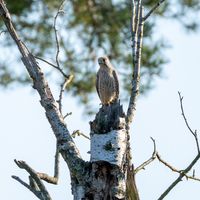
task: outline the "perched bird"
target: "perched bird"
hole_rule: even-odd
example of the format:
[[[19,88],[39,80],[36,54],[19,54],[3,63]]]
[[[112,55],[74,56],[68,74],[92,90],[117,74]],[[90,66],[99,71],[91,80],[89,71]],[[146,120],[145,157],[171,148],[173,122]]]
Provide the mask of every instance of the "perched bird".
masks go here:
[[[103,57],[98,58],[98,62],[100,66],[100,67],[97,73],[96,84],[96,89],[102,104],[103,105],[108,105],[112,103],[116,100],[118,99],[119,93],[119,84],[118,77],[116,71],[110,62],[108,57],[107,56],[103,56]]]

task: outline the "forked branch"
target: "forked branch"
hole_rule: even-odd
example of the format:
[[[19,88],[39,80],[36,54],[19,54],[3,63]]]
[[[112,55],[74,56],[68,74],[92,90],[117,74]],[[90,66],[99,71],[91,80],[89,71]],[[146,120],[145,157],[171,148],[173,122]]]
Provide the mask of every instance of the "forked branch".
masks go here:
[[[49,183],[57,185],[55,184],[58,184],[59,174],[59,162],[60,154],[58,148],[58,144],[57,142],[56,147],[55,159],[54,164],[54,176],[49,176],[48,174],[39,172],[36,174],[40,177],[39,178]]]
[[[62,115],[60,112],[58,104],[55,100],[52,93],[47,81],[46,80],[42,71],[37,62],[35,58],[21,40],[16,31],[14,27],[9,13],[3,0],[0,0],[0,15],[8,31],[18,47],[22,57],[22,60],[29,74],[33,81],[33,88],[37,90],[40,96],[41,100],[41,104],[45,110],[46,116],[50,124],[58,142],[59,151],[66,162],[67,163],[71,173],[75,173],[77,179],[82,179],[82,170],[79,169],[84,167],[85,163],[82,159],[76,146],[69,132],[65,123]]]
[[[28,179],[31,180],[29,185],[23,181],[18,177],[16,176],[12,176],[12,178],[13,178],[23,185],[36,195],[39,199],[44,200],[51,200],[50,194],[48,192],[37,173],[25,162],[24,161],[20,161],[14,160],[17,166],[22,169],[26,170],[29,174],[31,178]],[[35,183],[33,184],[31,184],[31,183]]]
[[[165,162],[163,162],[159,155],[159,157],[158,157],[161,162],[167,166],[172,170],[179,173],[179,177],[164,191],[158,199],[158,200],[162,200],[165,196],[166,197],[169,192],[181,181],[182,181],[183,176],[184,177],[196,180],[200,181],[198,180],[200,179],[193,177],[189,176],[186,174],[190,171],[200,158],[199,145],[199,143],[197,135],[197,131],[192,131],[191,127],[189,125],[186,117],[184,112],[183,103],[183,98],[180,93],[181,92],[178,92],[179,96],[180,103],[182,115],[186,125],[188,129],[195,139],[196,144],[197,148],[197,154],[196,156],[187,167],[183,170],[177,170]]]
[[[63,82],[60,86],[60,90],[59,99],[57,101],[59,105],[59,109],[61,114],[62,114],[62,102],[63,94],[65,90],[65,89],[70,82],[72,81],[73,77],[73,75],[71,75],[67,78],[65,78]]]
[[[155,140],[151,137],[151,139],[153,142],[154,149],[153,150],[152,156],[147,160],[137,167],[134,171],[135,174],[139,172],[140,170],[145,169],[146,166],[153,162],[156,158],[157,153]]]
[[[143,33],[143,25],[144,27],[143,18],[143,7],[140,0],[137,1],[135,0],[132,2],[132,21],[131,25],[132,45],[132,50],[133,66],[132,83],[131,94],[129,102],[129,104],[126,117],[127,129],[129,129],[129,127],[134,117],[134,116],[136,109],[136,100],[139,93],[140,72],[141,56],[142,43]]]
[[[184,174],[185,177],[187,178],[185,179],[190,179],[198,181],[200,181],[200,179],[196,177],[195,176],[195,175],[190,176],[190,175],[185,174],[184,173],[184,170],[179,170],[167,162],[161,158],[161,157],[157,152],[156,156],[159,161],[167,167],[174,172],[175,172],[180,174]]]
[[[137,97],[139,94],[140,77],[141,57],[142,46],[143,32],[144,23],[148,18],[165,0],[161,0],[148,12],[144,18],[143,13],[143,8],[142,1],[140,0],[132,0],[132,13],[131,28],[132,48],[132,57],[133,63],[132,61],[133,69],[133,73],[131,83],[131,95],[129,100],[129,104],[126,117],[127,129],[129,129],[129,127],[133,120],[135,114],[136,108],[136,103]]]

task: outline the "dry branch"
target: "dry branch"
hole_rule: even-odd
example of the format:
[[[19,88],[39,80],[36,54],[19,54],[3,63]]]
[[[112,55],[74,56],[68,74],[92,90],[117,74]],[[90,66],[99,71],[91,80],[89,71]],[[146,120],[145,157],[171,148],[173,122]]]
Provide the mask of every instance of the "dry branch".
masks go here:
[[[57,185],[55,184],[58,184],[59,174],[59,162],[60,154],[58,148],[58,144],[57,142],[56,147],[55,159],[54,164],[54,176],[49,176],[48,174],[39,172],[36,174],[40,177],[39,178],[49,183]]]
[[[62,102],[63,94],[65,90],[65,89],[70,82],[72,81],[73,77],[73,75],[71,75],[67,78],[65,78],[65,79],[61,85],[60,86],[60,90],[59,99],[57,101],[59,105],[59,108],[61,114],[62,112]]]
[[[151,157],[136,168],[134,171],[135,174],[139,172],[140,170],[145,169],[145,167],[155,160],[156,158],[157,153],[155,140],[151,137],[152,142],[153,140],[154,149]]]
[[[181,113],[185,122],[186,125],[191,134],[193,135],[196,143],[197,151],[199,154],[200,152],[199,144],[198,137],[196,129],[194,132],[189,125],[189,124],[185,115],[184,109],[183,106],[183,97],[182,97],[180,92],[178,92],[180,103],[181,109]]]
[[[82,133],[80,130],[77,130],[73,131],[74,132],[70,135],[74,138],[77,136],[82,136],[87,139],[90,140],[90,136],[89,138],[86,134]]]
[[[161,0],[158,2],[157,3],[146,15],[143,19],[143,21],[145,21],[149,18],[147,17],[150,17],[151,14],[166,0]]]
[[[22,60],[29,74],[33,81],[33,88],[37,90],[40,96],[41,100],[40,99],[41,104],[45,110],[45,113],[48,120],[58,141],[58,146],[59,150],[67,164],[69,168],[71,173],[76,175],[76,178],[81,182],[83,178],[83,170],[86,163],[82,159],[76,146],[67,128],[61,113],[60,113],[58,105],[54,98],[47,82],[42,71],[34,57],[25,45],[21,40],[16,31],[14,27],[9,13],[3,0],[0,0],[0,15],[3,20],[8,31],[18,47],[22,57]],[[81,173],[80,171],[81,168]]]
[[[161,159],[159,155],[158,158],[163,164],[164,164],[171,169],[171,170],[179,173],[179,177],[164,191],[158,199],[159,200],[161,200],[166,197],[171,190],[181,181],[182,181],[183,176],[184,177],[192,179],[199,181],[199,179],[192,176],[188,176],[187,174],[193,167],[200,158],[199,146],[199,142],[198,140],[196,131],[193,132],[187,121],[187,119],[184,112],[183,103],[183,98],[180,93],[181,92],[178,92],[179,96],[180,103],[182,115],[186,125],[188,129],[195,139],[196,144],[197,148],[197,154],[196,156],[187,167],[183,170],[178,170],[173,167],[166,162]]]
[[[17,166],[22,169],[26,170],[30,175],[30,176],[34,182],[35,186],[33,187],[31,187],[31,184],[29,185],[23,181],[18,177],[16,176],[12,176],[12,178],[13,178],[19,182],[27,188],[36,195],[39,199],[44,200],[51,200],[50,194],[48,192],[46,188],[42,182],[40,178],[37,174],[26,162],[22,161],[20,161],[14,160]]]
[[[56,28],[57,19],[59,15],[59,14],[63,13],[63,10],[62,9],[64,5],[65,1],[66,0],[63,0],[60,5],[56,14],[54,18],[54,22],[53,26],[55,35],[56,43],[57,50],[56,51],[56,62],[58,67],[60,68],[59,58],[60,48],[58,34],[58,30]]]
[[[200,181],[200,179],[195,177],[194,175],[192,176],[185,174],[184,173],[184,170],[179,170],[174,167],[170,164],[161,158],[161,156],[157,153],[156,152],[156,156],[159,161],[166,166],[171,170],[174,172],[180,173],[178,174],[184,174],[184,175],[187,179],[192,179],[193,180]]]

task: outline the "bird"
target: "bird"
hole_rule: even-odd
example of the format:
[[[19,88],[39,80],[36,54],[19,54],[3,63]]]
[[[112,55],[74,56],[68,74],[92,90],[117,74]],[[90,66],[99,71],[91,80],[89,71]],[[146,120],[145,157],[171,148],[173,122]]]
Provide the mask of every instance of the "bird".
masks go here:
[[[108,57],[107,56],[103,56],[98,58],[98,63],[100,67],[97,73],[96,82],[96,89],[99,97],[101,101],[102,105],[109,105],[115,102],[119,97],[119,81],[117,73],[115,69],[112,65]]]

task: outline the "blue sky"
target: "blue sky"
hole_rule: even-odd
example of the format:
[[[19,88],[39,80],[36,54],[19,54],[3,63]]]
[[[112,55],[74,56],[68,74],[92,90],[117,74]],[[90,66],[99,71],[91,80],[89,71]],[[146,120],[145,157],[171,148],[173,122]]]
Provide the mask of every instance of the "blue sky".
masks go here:
[[[156,80],[156,87],[147,96],[138,98],[136,117],[132,126],[132,149],[135,166],[137,166],[149,157],[154,149],[150,137],[151,135],[156,141],[158,151],[164,159],[179,169],[184,169],[192,160],[196,155],[196,147],[193,138],[187,129],[181,115],[180,106],[177,92],[180,91],[184,97],[184,102],[185,113],[192,128],[199,130],[200,126],[199,122],[200,108],[199,104],[200,100],[200,94],[198,88],[200,81],[199,77],[200,71],[199,51],[200,37],[199,33],[195,34],[189,34],[183,31],[182,27],[176,23],[173,23],[163,19],[159,24],[158,35],[168,40],[172,47],[165,52],[170,61],[164,68],[164,74],[165,78]],[[2,198],[11,200],[22,199],[34,200],[36,197],[24,187],[10,177],[14,174],[27,181],[27,173],[16,166],[12,160],[16,159],[24,160],[32,166],[35,170],[48,173],[53,175],[53,162],[55,150],[55,139],[51,129],[45,117],[44,111],[39,102],[39,96],[32,88],[27,87],[23,88],[16,88],[6,91],[0,90],[0,109],[1,113],[0,118],[1,123],[0,128],[0,155],[2,160],[0,167],[1,187],[0,194]],[[157,198],[178,175],[168,169],[157,161],[156,161],[137,174],[136,178],[140,195],[142,200],[153,200]],[[95,117],[93,116],[87,118],[83,116],[83,109],[70,97],[65,94],[64,103],[64,111],[68,112],[72,111],[73,115],[65,119],[70,131],[78,129],[88,134],[89,132],[89,121]],[[200,182],[190,181],[184,180],[164,199],[169,200],[198,200],[200,195]],[[46,184],[54,200],[63,199],[72,199],[68,169],[62,158],[61,160],[61,168],[59,185],[53,186]],[[83,138],[76,138],[75,141],[80,149],[82,155],[85,159],[89,159],[87,152],[89,149],[89,142]],[[195,167],[197,176],[200,177],[200,161]],[[53,87],[55,93],[57,88]]]

